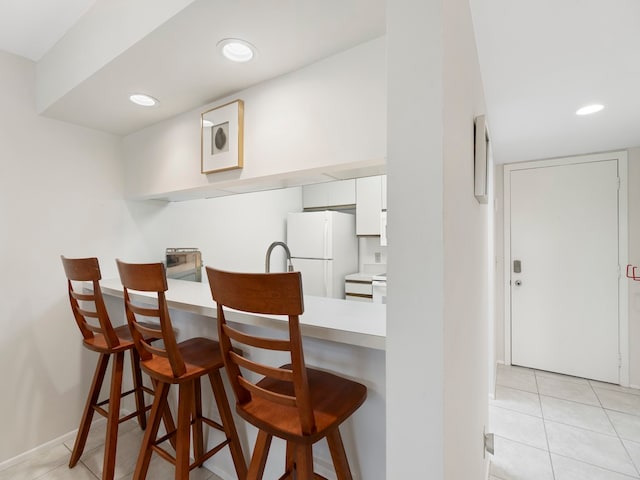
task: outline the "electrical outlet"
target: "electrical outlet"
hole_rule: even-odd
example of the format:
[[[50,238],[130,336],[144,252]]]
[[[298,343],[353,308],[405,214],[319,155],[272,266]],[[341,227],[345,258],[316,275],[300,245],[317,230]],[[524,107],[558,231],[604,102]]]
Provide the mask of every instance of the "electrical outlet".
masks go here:
[[[375,263],[381,263],[381,252],[376,252],[374,253]]]

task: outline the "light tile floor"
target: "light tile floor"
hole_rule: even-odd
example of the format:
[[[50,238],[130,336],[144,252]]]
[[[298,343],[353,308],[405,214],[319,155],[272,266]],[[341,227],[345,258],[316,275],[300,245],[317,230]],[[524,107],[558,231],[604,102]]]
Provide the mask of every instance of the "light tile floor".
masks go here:
[[[83,454],[77,465],[72,470],[67,467],[75,439],[33,453],[19,463],[0,471],[0,480],[95,480],[101,478],[103,458],[103,452],[106,423],[102,421],[93,425]],[[143,434],[135,420],[130,420],[120,425],[116,460],[116,468],[114,480],[131,479],[134,469]],[[154,453],[147,477],[150,480],[172,480],[174,476],[173,466]],[[191,471],[190,480],[220,480],[220,478],[205,468],[198,468]]]
[[[490,401],[490,429],[495,435],[495,455],[491,458],[490,480],[627,480],[640,478],[640,390],[624,388],[619,386],[529,369],[499,365],[497,371],[495,400]]]
[[[491,458],[490,480],[619,480],[640,479],[640,390],[523,368],[498,365],[495,398],[490,403],[490,429],[495,435],[495,455]],[[67,466],[74,439],[44,450],[39,450],[15,465],[0,471],[0,480],[95,480],[101,477],[105,423],[101,422],[93,426],[83,455],[77,466],[70,470]],[[143,434],[134,419],[120,425],[115,480],[131,479]],[[151,480],[173,479],[173,467],[154,454],[148,476]],[[220,480],[218,476],[203,468],[191,471],[191,480]]]

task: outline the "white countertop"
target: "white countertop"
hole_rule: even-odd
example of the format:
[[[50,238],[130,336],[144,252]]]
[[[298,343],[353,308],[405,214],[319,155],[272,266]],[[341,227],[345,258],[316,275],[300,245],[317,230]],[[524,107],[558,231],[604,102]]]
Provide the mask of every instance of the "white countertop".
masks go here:
[[[386,326],[386,306],[382,304],[365,303],[305,295],[304,300],[305,313],[300,317],[301,332],[305,336],[346,344],[381,350],[385,350]],[[212,298],[208,284],[174,279],[168,279],[167,301],[170,308],[189,312],[217,319],[216,305]],[[286,329],[286,318],[232,311],[226,314],[227,320],[239,323],[282,329]],[[102,289],[105,294],[123,298],[123,289],[119,278],[101,280]],[[152,298],[152,294],[138,294]]]
[[[362,282],[371,283],[372,281],[372,277],[375,275],[371,273],[365,273],[359,272],[357,273],[349,274],[345,276],[345,280],[348,281]]]

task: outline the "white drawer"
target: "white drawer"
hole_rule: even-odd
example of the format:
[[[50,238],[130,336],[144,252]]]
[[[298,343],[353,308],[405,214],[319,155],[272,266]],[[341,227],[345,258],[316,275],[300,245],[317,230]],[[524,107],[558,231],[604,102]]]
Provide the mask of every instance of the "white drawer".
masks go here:
[[[347,294],[351,293],[353,294],[368,295],[372,295],[372,282],[361,282],[345,281],[345,293]]]
[[[347,294],[346,293],[345,298],[345,299],[351,301],[366,302],[370,303],[374,301],[373,300],[372,297],[368,296],[353,295]]]

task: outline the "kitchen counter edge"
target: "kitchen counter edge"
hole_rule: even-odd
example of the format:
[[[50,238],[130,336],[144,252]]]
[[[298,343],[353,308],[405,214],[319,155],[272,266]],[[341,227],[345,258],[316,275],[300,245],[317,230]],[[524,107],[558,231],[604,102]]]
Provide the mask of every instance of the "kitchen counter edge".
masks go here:
[[[386,305],[367,303],[304,295],[305,313],[299,318],[303,336],[339,343],[385,351],[386,327]],[[212,298],[208,284],[167,278],[169,288],[166,295],[169,308],[213,318],[217,318],[216,305]],[[286,329],[286,319],[276,316],[255,314],[231,310],[225,315],[228,321],[244,324],[274,328],[282,330]],[[123,298],[123,288],[118,278],[101,280],[102,294]],[[136,291],[136,296],[151,299],[152,295]],[[87,284],[87,288],[91,289],[91,284]]]

